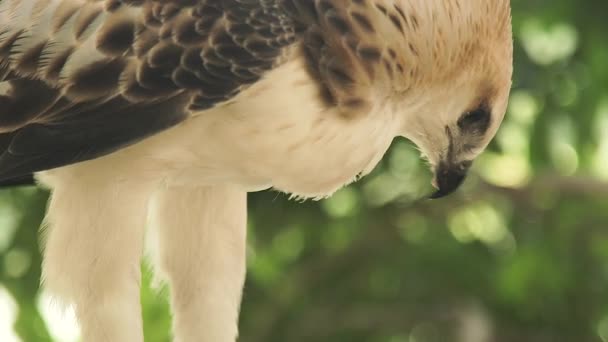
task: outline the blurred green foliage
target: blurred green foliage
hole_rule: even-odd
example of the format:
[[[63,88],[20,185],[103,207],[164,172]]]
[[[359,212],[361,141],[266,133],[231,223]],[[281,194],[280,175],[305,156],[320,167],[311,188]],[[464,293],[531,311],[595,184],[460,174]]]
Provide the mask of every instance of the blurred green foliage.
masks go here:
[[[250,195],[250,234],[249,271],[241,317],[241,342],[321,341],[416,342],[608,341],[608,22],[608,2],[604,0],[512,0],[516,48],[514,85],[509,112],[498,136],[487,153],[475,164],[475,173],[458,194],[440,202],[417,201],[428,189],[429,176],[414,147],[398,140],[374,174],[323,202],[292,203],[281,195],[267,192]],[[4,190],[0,195],[0,283],[6,291],[0,298],[0,329],[13,329],[23,341],[65,340],[49,318],[44,318],[44,298],[39,292],[40,260],[37,228],[43,215],[47,193],[31,188]],[[147,341],[170,341],[170,326],[165,290],[158,293],[149,288],[151,275],[146,272],[142,297]]]

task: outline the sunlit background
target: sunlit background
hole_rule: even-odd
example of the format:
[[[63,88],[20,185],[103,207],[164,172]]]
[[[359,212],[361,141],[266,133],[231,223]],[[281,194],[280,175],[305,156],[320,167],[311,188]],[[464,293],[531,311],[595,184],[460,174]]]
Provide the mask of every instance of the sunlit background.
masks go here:
[[[490,150],[474,165],[474,173],[461,192],[447,199],[433,202],[416,200],[429,190],[429,174],[414,148],[404,141],[397,141],[374,174],[323,202],[294,203],[275,193],[254,194],[250,198],[250,264],[241,317],[241,342],[323,341],[382,342],[560,342],[608,341],[608,21],[608,0],[513,0],[516,55],[514,87],[507,118]],[[46,293],[39,291],[40,259],[37,232],[43,213],[47,194],[32,187],[0,191],[0,342],[78,341],[78,331],[72,313],[61,311]],[[149,289],[151,275],[146,272],[142,294],[147,342],[170,341],[170,326],[165,289],[159,293]]]

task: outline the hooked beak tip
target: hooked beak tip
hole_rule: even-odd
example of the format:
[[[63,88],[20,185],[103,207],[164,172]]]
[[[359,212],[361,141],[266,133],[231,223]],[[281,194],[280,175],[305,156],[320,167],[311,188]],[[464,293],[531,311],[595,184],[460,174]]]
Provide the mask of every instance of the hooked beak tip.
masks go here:
[[[436,171],[435,177],[432,183],[437,190],[433,194],[429,196],[429,199],[437,199],[445,197],[456,191],[465,180],[470,163],[456,165],[440,164]]]

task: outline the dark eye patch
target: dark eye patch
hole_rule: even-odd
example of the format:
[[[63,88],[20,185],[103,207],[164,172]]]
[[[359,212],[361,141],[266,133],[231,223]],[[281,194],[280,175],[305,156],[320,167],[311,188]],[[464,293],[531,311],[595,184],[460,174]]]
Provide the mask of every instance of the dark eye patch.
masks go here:
[[[469,133],[484,134],[490,126],[491,116],[490,111],[484,107],[480,107],[476,109],[465,113],[458,120],[457,124],[461,131]]]

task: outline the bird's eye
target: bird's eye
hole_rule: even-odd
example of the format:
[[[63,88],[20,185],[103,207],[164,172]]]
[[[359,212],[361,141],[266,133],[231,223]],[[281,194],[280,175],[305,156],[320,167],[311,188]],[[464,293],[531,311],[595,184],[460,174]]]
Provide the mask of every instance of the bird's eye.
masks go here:
[[[485,132],[489,126],[491,116],[488,110],[481,108],[463,114],[457,122],[458,126],[461,130],[474,131],[481,133]]]

